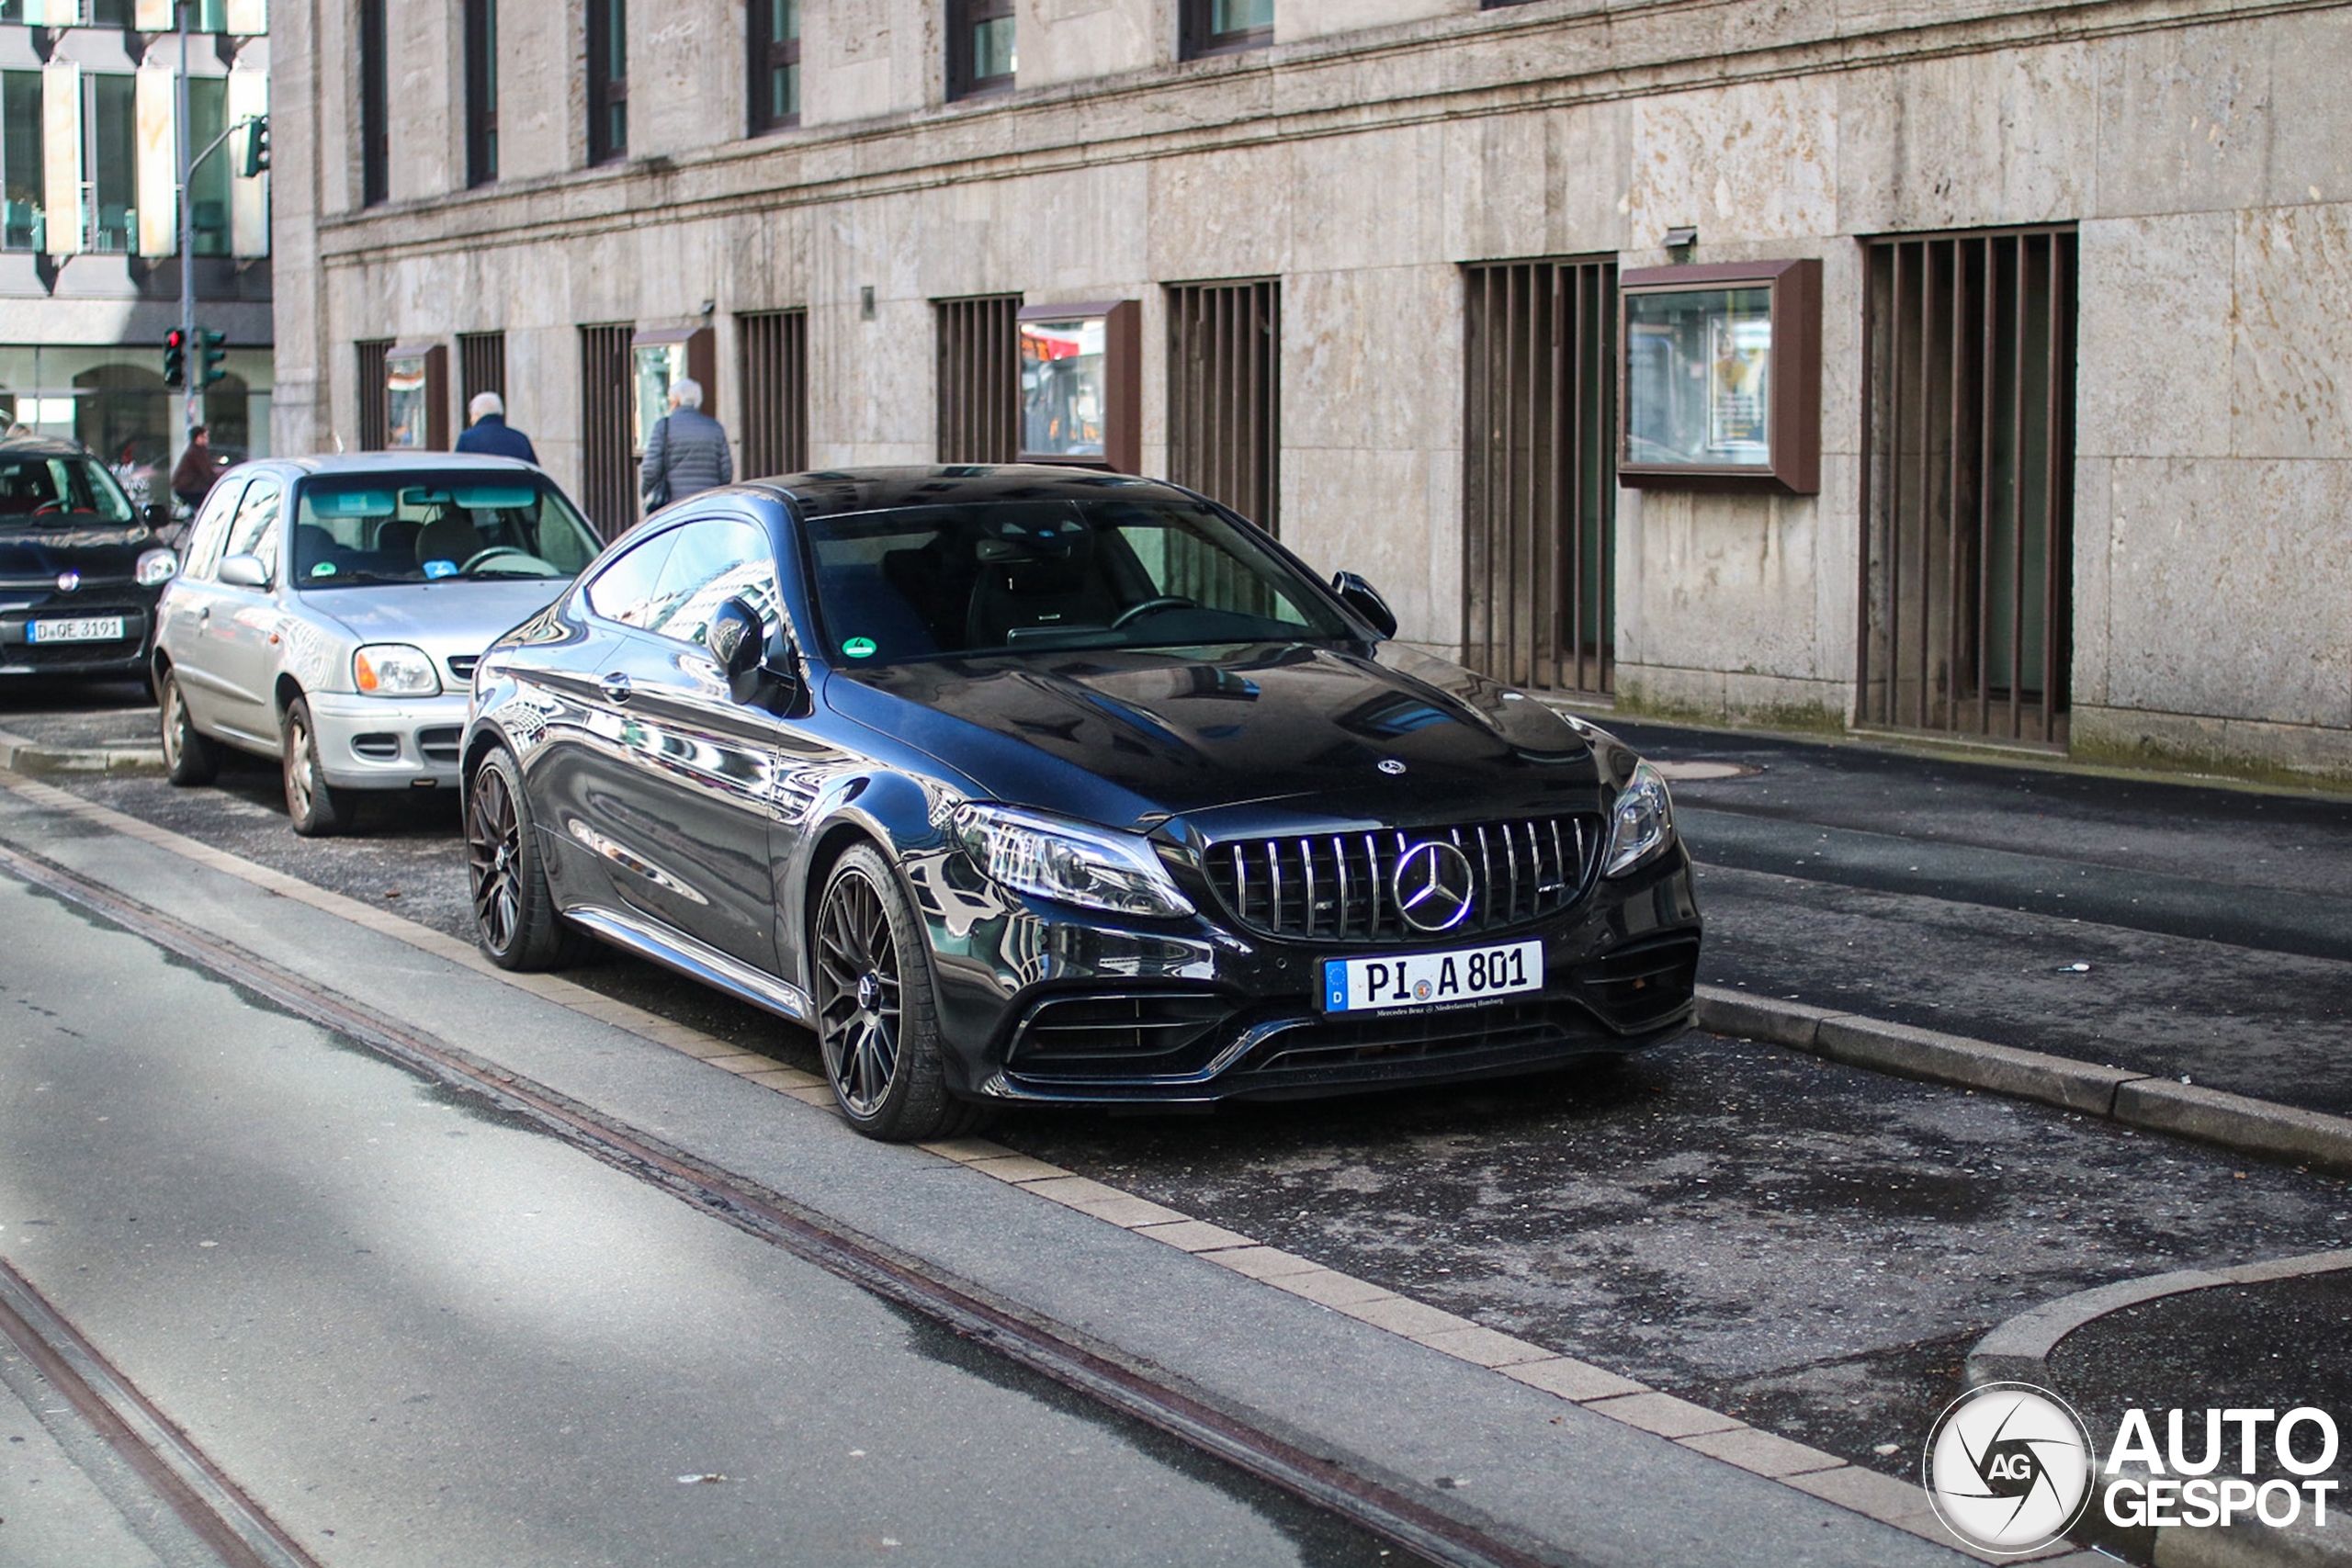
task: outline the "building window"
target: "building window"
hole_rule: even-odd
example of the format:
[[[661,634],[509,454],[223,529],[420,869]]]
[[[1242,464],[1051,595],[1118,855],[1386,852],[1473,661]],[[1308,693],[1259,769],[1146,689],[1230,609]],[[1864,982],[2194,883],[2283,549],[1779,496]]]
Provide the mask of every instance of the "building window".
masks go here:
[[[1168,472],[1170,479],[1227,505],[1272,534],[1278,524],[1280,288],[1274,280],[1174,285],[1168,288]]]
[[[743,468],[747,477],[798,472],[808,467],[807,310],[794,310],[739,314],[736,318],[742,393]]]
[[[372,206],[389,199],[389,78],[387,54],[386,0],[359,0],[359,42],[361,166],[362,206]]]
[[[581,326],[582,468],[580,498],[586,514],[606,540],[616,536],[638,520],[637,462],[633,453],[632,324],[623,323]]]
[[[195,254],[202,255],[229,255],[232,251],[231,181],[238,167],[243,143],[239,140],[217,152],[196,170],[191,179],[190,204]],[[188,82],[191,143],[198,150],[210,144],[228,128],[228,82],[225,77],[191,77]]]
[[[498,0],[464,0],[467,180],[469,187],[490,184],[498,178]]]
[[[487,390],[503,396],[506,378],[503,332],[458,334],[461,414],[469,422],[472,399]]]
[[[1864,725],[1980,735],[2052,745],[2066,743],[2070,663],[2076,235],[2071,229],[2039,229],[1866,243],[1861,618],[1856,716]]]
[[[85,140],[91,208],[85,248],[94,253],[126,254],[134,249],[137,197],[137,122],[133,75],[84,73]],[[212,98],[217,118],[220,96],[217,87]]]
[[[1265,47],[1273,40],[1273,0],[1182,0],[1182,52],[1186,59]]]
[[[1012,295],[936,300],[938,454],[940,462],[955,464],[1011,463],[1018,451],[1019,376],[1017,320],[1022,297]]]
[[[589,162],[600,164],[626,157],[628,146],[627,0],[588,0],[587,21],[588,126]]]
[[[360,341],[355,344],[357,380],[357,445],[361,450],[386,450],[390,442],[390,414],[388,394],[388,358],[392,340]]]
[[[1535,688],[1600,694],[1613,690],[1617,269],[1611,261],[1584,258],[1476,265],[1465,268],[1464,618],[1464,662],[1498,679]]]
[[[800,113],[800,0],[751,0],[749,39],[751,133],[755,134],[797,125]]]
[[[1012,0],[948,0],[949,39],[948,89],[951,99],[1010,90],[1013,86],[1017,62]]]
[[[0,248],[15,251],[40,251],[45,247],[42,78],[38,71],[0,72]]]

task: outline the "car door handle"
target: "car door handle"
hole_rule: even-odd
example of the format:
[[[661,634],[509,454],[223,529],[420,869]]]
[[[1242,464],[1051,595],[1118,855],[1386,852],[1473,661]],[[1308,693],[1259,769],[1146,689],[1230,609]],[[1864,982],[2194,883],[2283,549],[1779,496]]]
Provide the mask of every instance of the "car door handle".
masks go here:
[[[616,671],[605,675],[599,682],[600,688],[606,698],[614,703],[626,703],[632,694],[632,683],[627,673]]]

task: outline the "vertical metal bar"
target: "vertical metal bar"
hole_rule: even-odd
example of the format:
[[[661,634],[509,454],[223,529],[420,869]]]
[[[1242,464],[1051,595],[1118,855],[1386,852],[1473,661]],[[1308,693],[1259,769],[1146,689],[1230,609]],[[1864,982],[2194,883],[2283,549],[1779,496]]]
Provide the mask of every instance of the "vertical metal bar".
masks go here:
[[[2015,390],[2012,400],[2010,590],[2009,734],[2013,739],[2021,737],[2020,706],[2023,605],[2022,602],[2024,415],[2027,283],[2027,237],[2020,233],[2015,237],[2017,297],[2013,346]]]
[[[2060,564],[2058,515],[2062,478],[2060,428],[2064,413],[2060,397],[2061,366],[2060,344],[2061,281],[2061,235],[2053,231],[2049,236],[2050,278],[2045,311],[2046,363],[2043,421],[2044,477],[2041,722],[2041,739],[2046,743],[2055,740],[2056,659],[2059,627],[2057,587]]]
[[[1888,391],[1890,440],[1886,528],[1887,536],[1885,619],[1887,656],[1885,723],[1900,726],[1902,713],[1900,649],[1902,560],[1901,556],[1902,461],[1905,438],[1903,389],[1903,350],[1907,321],[1905,295],[1905,247],[1900,241],[1892,247],[1893,265],[1890,355]]]
[[[1855,711],[1866,723],[1870,720],[1871,649],[1873,629],[1871,588],[1873,551],[1872,542],[1874,493],[1873,472],[1878,455],[1874,405],[1877,394],[1877,358],[1883,329],[1877,278],[1880,257],[1885,254],[1883,243],[1869,242],[1863,247],[1863,356],[1860,406],[1860,459],[1858,481],[1858,514],[1860,522]]]
[[[1933,578],[1932,526],[1934,512],[1935,463],[1932,445],[1934,320],[1937,301],[1934,242],[1923,241],[1920,245],[1918,388],[1919,454],[1918,563],[1919,603],[1917,616],[1918,665],[1917,725],[1921,729],[1932,728],[1929,705],[1932,686]]]
[[[1545,464],[1546,491],[1540,527],[1547,547],[1541,571],[1539,623],[1549,649],[1548,667],[1543,671],[1543,684],[1556,691],[1565,683],[1581,688],[1580,599],[1572,592],[1563,606],[1563,579],[1573,584],[1581,567],[1580,510],[1572,501],[1577,476],[1570,456],[1576,448],[1569,423],[1576,416],[1576,352],[1579,343],[1573,289],[1577,268],[1550,263],[1544,269],[1549,319],[1548,393]],[[1577,649],[1575,677],[1564,682],[1563,666],[1570,646]]]
[[[1960,585],[1961,419],[1965,356],[1962,336],[1965,299],[1965,278],[1959,240],[1944,242],[1951,254],[1951,270],[1949,352],[1951,369],[1944,469],[1947,488],[1944,667],[1944,689],[1940,728],[1960,729],[1959,700],[1960,626],[1963,604]]]
[[[1974,729],[1977,734],[1990,734],[1989,684],[1991,619],[1991,542],[1995,502],[1992,492],[1997,367],[1998,268],[1994,239],[1987,237],[1976,243],[1983,256],[1982,304],[1978,332],[1981,344],[1975,534],[1976,594],[1975,680],[1977,696]]]
[[[1310,838],[1302,838],[1298,840],[1304,870],[1304,922],[1306,934],[1310,938],[1316,935],[1316,904],[1317,880],[1315,863],[1315,841]]]

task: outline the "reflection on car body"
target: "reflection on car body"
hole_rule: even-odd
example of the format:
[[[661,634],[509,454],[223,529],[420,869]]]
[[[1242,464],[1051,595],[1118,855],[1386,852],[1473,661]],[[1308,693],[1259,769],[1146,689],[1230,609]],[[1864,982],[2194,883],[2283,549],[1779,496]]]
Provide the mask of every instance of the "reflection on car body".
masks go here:
[[[469,852],[483,950],[515,968],[563,963],[585,931],[813,1026],[843,1114],[875,1136],[942,1136],[1001,1102],[1196,1104],[1514,1074],[1642,1048],[1690,1021],[1701,921],[1663,780],[1607,734],[1465,670],[1400,646],[1379,596],[1344,572],[1328,588],[1262,533],[1199,497],[1154,481],[1060,469],[962,468],[801,475],[698,495],[618,540],[558,600],[498,642],[481,666],[464,753]]]

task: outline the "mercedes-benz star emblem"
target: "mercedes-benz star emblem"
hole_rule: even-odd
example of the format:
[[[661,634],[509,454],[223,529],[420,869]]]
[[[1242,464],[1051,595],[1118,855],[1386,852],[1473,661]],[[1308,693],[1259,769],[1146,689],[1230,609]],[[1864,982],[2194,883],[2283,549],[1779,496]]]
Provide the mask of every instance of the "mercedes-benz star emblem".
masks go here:
[[[1380,772],[1390,776],[1402,775],[1407,770],[1406,765],[1400,761],[1392,758],[1380,761],[1376,765]]]
[[[1463,921],[1470,912],[1475,891],[1475,878],[1467,857],[1451,843],[1426,841],[1409,847],[1400,857],[1392,878],[1392,892],[1407,921],[1421,931],[1435,932],[1449,930]]]
[[[56,587],[61,592],[69,592],[76,591],[80,584],[81,579],[79,571],[69,570],[59,574],[56,580]]]

